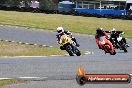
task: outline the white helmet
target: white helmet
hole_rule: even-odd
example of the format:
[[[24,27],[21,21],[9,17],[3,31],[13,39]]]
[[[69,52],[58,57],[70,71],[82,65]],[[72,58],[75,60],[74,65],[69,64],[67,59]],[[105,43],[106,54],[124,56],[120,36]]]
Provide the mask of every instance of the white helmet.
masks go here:
[[[57,31],[60,35],[63,31],[64,33],[64,31],[63,27],[58,27],[57,30]]]
[[[114,31],[113,32],[117,30],[114,28],[110,31]]]

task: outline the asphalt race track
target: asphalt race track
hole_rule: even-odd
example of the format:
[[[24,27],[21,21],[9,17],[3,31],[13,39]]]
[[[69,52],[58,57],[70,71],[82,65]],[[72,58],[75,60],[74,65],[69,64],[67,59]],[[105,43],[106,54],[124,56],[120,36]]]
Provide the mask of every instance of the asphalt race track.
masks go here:
[[[118,74],[122,74],[120,73],[127,74],[132,74],[132,49],[131,44],[132,46],[132,40],[129,39],[128,42],[130,46],[128,49],[128,53],[123,53],[123,51],[117,50],[117,54],[113,56],[106,54],[101,50],[99,50],[95,42],[94,36],[91,36],[74,34],[75,38],[76,37],[80,44],[80,49],[84,50],[88,50],[95,53],[89,55],[85,55],[78,57],[76,56],[72,57],[68,56],[56,57],[0,57],[0,78],[5,78],[30,77],[40,77],[39,79],[41,80],[37,81],[32,81],[32,80],[27,83],[23,84],[12,85],[3,87],[4,88],[132,88],[132,83],[126,84],[87,84],[83,86],[79,86],[76,82],[75,77],[77,70],[80,65],[85,69],[86,69],[87,73],[104,74],[102,73],[109,74],[113,73]],[[46,31],[38,30],[30,30],[32,29],[25,30],[25,28],[20,28],[4,26],[0,26],[0,39],[10,40],[17,41],[32,43],[43,44],[54,46],[58,46],[56,42],[55,36],[55,32]]]

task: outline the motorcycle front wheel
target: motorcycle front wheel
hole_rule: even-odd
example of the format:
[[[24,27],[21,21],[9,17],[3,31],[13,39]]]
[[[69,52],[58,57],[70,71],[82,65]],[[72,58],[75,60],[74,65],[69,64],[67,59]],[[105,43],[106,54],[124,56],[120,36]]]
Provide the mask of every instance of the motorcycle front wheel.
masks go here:
[[[72,50],[72,48],[69,44],[66,48],[66,50],[69,54],[70,56],[74,56],[74,54]]]
[[[80,50],[77,48],[75,48],[75,54],[78,56],[82,55],[81,54]]]
[[[123,52],[128,52],[125,46],[122,46],[122,49],[125,51]]]
[[[116,53],[116,51],[112,52],[111,50],[110,55],[115,55]]]

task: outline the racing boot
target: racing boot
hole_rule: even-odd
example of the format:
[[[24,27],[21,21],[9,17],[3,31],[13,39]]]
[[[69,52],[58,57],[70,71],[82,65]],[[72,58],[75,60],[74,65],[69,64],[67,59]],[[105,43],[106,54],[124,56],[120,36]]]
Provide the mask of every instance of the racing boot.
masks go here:
[[[62,50],[65,50],[63,46],[60,46],[61,51]]]
[[[78,48],[80,46],[77,42],[76,45]]]
[[[130,47],[129,46],[127,43],[125,38],[122,39],[125,44],[126,47]]]
[[[103,49],[99,46],[98,44],[98,48],[101,49]]]
[[[129,47],[128,43],[127,45],[126,43],[126,47]]]

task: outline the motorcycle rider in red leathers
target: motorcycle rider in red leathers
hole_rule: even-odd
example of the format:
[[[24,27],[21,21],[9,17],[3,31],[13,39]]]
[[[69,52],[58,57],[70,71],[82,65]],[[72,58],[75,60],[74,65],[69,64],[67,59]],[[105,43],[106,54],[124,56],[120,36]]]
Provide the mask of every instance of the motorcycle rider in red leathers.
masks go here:
[[[97,28],[96,31],[96,35],[95,36],[96,42],[100,50],[101,49],[103,48],[101,47],[102,45],[100,41],[99,40],[100,37],[105,36],[108,40],[108,34],[102,29],[104,28]]]

